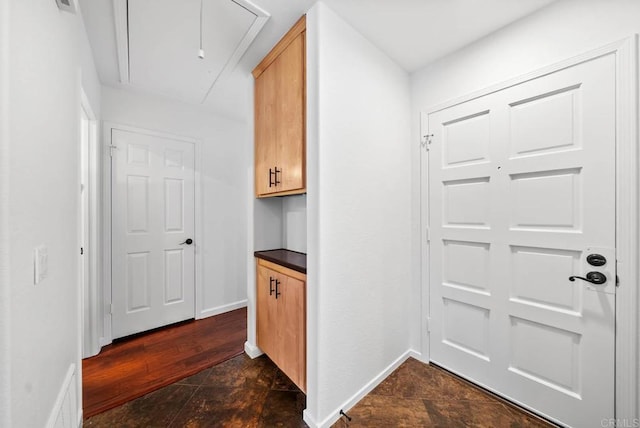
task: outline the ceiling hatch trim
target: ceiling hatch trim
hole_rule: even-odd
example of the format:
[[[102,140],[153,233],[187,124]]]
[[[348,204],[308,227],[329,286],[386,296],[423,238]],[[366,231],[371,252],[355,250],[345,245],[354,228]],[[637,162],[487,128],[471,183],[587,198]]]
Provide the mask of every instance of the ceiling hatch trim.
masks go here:
[[[220,72],[213,80],[206,93],[199,103],[204,104],[215,85],[231,73],[237,65],[253,41],[260,32],[270,17],[269,13],[249,0],[227,0],[232,2],[254,15],[255,19],[242,38]],[[131,81],[130,53],[129,32],[129,15],[128,0],[113,0],[114,21],[116,41],[117,58],[118,64],[120,82],[125,85],[133,85]]]
[[[120,77],[120,82],[124,84],[130,84],[129,61],[129,48],[128,25],[128,0],[113,0],[114,16],[114,20],[116,40],[117,57]]]
[[[205,103],[215,84],[231,73],[238,63],[253,41],[257,36],[270,17],[270,14],[255,4],[248,0],[230,0],[252,13],[257,17],[242,39],[221,72],[212,83],[202,100],[201,103]]]

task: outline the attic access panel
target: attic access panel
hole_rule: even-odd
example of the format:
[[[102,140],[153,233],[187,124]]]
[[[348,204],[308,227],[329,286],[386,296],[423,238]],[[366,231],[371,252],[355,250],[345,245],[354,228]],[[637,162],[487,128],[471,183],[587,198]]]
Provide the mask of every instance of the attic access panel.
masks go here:
[[[212,87],[234,68],[269,16],[245,0],[203,0],[203,27],[202,42],[205,53],[204,60],[198,57],[200,38],[200,0],[133,0],[125,7],[127,16],[115,17],[127,30],[124,42],[119,40],[119,51],[126,49],[127,56],[119,52],[119,59],[128,63],[121,65],[121,80],[142,89],[191,103],[203,103]]]

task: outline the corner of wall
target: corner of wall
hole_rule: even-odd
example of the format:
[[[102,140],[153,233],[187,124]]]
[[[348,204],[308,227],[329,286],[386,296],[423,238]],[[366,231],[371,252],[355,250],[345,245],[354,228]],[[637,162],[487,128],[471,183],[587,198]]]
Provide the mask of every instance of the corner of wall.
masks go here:
[[[9,177],[9,96],[9,33],[10,25],[8,0],[0,0],[0,426],[11,426],[10,398],[11,368],[9,351],[10,341],[11,300],[9,270],[9,214],[8,209],[9,189],[8,185]]]
[[[407,350],[379,373],[351,397],[344,402],[340,407],[333,410],[323,421],[319,423],[312,418],[306,411],[303,415],[306,423],[312,427],[325,428],[331,427],[334,423],[340,419],[341,415],[341,411],[347,412],[382,382],[402,364],[411,357],[418,359],[416,351],[411,350]]]
[[[80,405],[81,402],[80,397],[81,391],[78,390],[78,385],[82,386],[76,369],[76,364],[71,364],[64,379],[46,425],[46,428],[75,428],[82,425],[82,409]]]
[[[319,149],[318,145],[319,135],[319,79],[318,72],[319,50],[319,16],[321,8],[326,7],[320,0],[306,14],[306,69],[307,95],[306,99],[307,125],[306,129],[307,185],[307,228],[306,232],[307,246],[307,355],[318,355],[318,312],[319,254],[320,228],[318,215],[320,202],[319,198],[318,165]],[[316,417],[319,411],[318,386],[318,363],[316,359],[307,358],[307,407],[303,413],[304,421],[311,427],[318,427]]]

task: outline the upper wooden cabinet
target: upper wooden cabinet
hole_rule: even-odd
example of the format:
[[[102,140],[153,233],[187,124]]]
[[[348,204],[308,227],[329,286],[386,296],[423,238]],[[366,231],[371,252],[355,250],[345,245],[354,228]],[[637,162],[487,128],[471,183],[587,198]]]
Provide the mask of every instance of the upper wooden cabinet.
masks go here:
[[[306,164],[305,160],[306,116],[306,52],[305,44],[306,20],[304,15],[279,42],[253,71],[255,82],[255,192],[257,197],[279,196],[306,193]]]

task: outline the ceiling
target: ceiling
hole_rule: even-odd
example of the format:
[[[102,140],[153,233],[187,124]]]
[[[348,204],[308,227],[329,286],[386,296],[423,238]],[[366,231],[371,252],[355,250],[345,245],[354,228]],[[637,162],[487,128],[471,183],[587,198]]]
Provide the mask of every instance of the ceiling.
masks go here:
[[[314,4],[317,0],[202,0],[202,45],[205,55],[202,60],[198,56],[200,41],[200,0],[78,0],[91,44],[98,73],[103,84],[161,95],[173,99],[202,106],[222,115],[242,119],[250,112],[250,71],[298,18]],[[412,72],[489,34],[557,0],[323,0],[327,5],[407,71]]]

